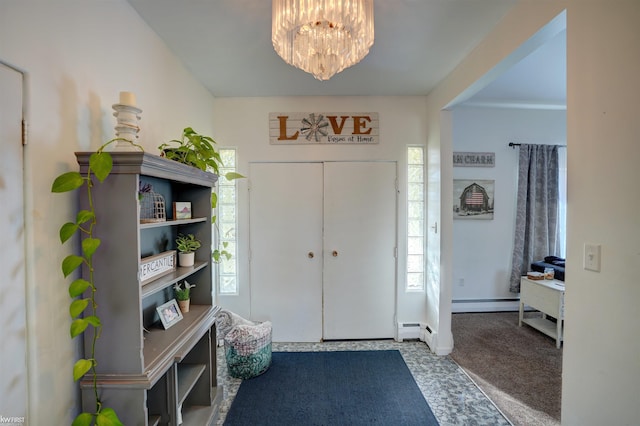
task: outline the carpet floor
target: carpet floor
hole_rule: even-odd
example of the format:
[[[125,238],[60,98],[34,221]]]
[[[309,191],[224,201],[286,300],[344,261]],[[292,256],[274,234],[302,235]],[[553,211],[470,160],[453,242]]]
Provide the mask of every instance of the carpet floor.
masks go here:
[[[271,366],[265,373],[257,377],[243,381],[226,417],[225,425],[338,425],[377,425],[437,426],[438,422],[413,378],[399,351],[395,350],[378,351],[285,352],[274,352]]]
[[[499,313],[476,313],[452,314],[452,330],[454,341],[454,349],[451,356],[496,405],[514,425],[541,426],[560,425],[562,359],[562,349],[556,349],[555,340],[525,325],[518,327],[518,312],[501,312]]]

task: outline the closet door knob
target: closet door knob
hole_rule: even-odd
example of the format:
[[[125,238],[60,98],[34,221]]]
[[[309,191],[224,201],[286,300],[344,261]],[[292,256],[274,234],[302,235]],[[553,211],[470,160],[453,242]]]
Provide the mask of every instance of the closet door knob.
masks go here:
[[[332,253],[333,258],[334,257],[337,257],[338,255],[338,253],[335,249]]]
[[[313,252],[309,252],[308,254],[308,258],[312,259],[314,257],[314,253]]]

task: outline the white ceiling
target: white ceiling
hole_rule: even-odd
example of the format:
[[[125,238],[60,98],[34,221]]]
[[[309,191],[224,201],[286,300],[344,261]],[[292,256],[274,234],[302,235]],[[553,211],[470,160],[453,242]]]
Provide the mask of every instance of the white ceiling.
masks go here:
[[[375,42],[368,55],[361,62],[326,81],[315,80],[311,75],[288,65],[275,53],[271,43],[271,2],[264,0],[127,0],[201,83],[216,97],[311,96],[426,95],[483,39],[518,0],[375,0]],[[563,32],[525,58],[477,93],[469,102],[482,103],[510,102],[557,105],[565,103],[566,95],[565,37]]]

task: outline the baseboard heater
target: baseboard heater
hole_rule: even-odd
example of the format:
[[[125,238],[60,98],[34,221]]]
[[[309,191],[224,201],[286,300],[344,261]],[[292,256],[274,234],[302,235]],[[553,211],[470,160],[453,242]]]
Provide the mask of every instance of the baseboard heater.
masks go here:
[[[484,299],[456,299],[452,300],[452,313],[475,312],[488,312],[511,311],[517,311],[519,308],[519,298],[488,298]]]
[[[426,324],[417,322],[397,322],[397,333],[396,340],[401,342],[401,341],[409,339],[421,339],[423,331],[427,328]]]

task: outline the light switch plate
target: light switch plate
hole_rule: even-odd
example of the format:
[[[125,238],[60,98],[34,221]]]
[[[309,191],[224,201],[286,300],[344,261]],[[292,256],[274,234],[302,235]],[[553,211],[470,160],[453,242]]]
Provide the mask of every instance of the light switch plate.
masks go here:
[[[601,266],[601,245],[595,244],[585,243],[584,248],[584,269],[597,272],[600,272]]]

